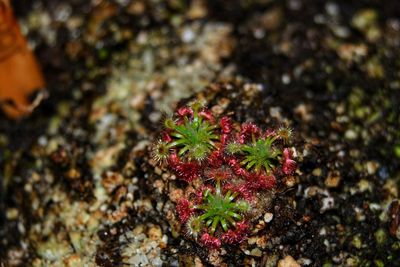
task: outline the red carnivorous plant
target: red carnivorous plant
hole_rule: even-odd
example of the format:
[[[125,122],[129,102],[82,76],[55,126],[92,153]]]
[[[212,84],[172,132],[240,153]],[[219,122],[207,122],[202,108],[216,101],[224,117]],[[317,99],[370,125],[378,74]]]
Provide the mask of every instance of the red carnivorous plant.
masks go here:
[[[263,202],[264,192],[273,191],[277,180],[287,175],[291,175],[296,170],[296,164],[293,158],[293,150],[287,146],[290,140],[292,132],[289,128],[282,127],[276,130],[268,129],[264,131],[253,123],[244,123],[236,127],[229,117],[216,118],[208,109],[196,102],[189,106],[179,108],[174,116],[164,121],[165,130],[153,148],[153,156],[155,160],[175,174],[177,178],[186,182],[184,187],[189,193],[176,203],[176,213],[186,235],[208,248],[215,249],[224,245],[237,245],[244,241],[255,227],[255,221],[253,209],[263,207],[259,202]]]

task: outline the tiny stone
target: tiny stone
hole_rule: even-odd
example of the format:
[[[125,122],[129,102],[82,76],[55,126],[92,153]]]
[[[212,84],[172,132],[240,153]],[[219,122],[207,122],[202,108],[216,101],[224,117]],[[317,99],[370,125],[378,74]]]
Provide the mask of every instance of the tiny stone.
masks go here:
[[[331,16],[336,16],[338,15],[340,10],[339,11],[339,7],[336,3],[330,2],[329,2],[325,5],[325,9],[327,13]]]
[[[299,265],[294,258],[292,256],[288,255],[283,259],[279,260],[279,261],[277,266],[280,267],[300,267],[300,263]]]
[[[133,231],[133,235],[137,236],[138,235],[142,233],[143,233],[144,229],[144,226],[142,225],[138,225],[140,226],[135,227]]]
[[[324,211],[329,210],[333,208],[334,206],[334,198],[332,197],[326,197],[322,199],[322,206],[320,210],[321,213],[326,212]]]
[[[70,169],[67,173],[67,177],[74,180],[75,179],[77,179],[81,177],[81,175],[79,171],[77,169],[74,168]]]
[[[159,112],[152,112],[151,114],[150,112],[149,118],[151,122],[156,123],[156,122],[160,121],[160,120],[162,116],[163,115]]]
[[[264,217],[264,221],[267,223],[271,222],[273,218],[274,214],[273,216],[273,213],[268,213],[270,212],[266,213],[265,213]]]
[[[270,116],[275,118],[280,119],[282,118],[281,112],[281,108],[279,107],[270,107],[269,113],[270,111]]]
[[[374,235],[378,245],[383,245],[385,242],[387,238],[387,237],[386,233],[384,229],[381,228],[377,230]]]
[[[170,197],[171,201],[176,202],[180,199],[184,198],[183,197],[183,190],[181,189],[174,189],[173,191],[172,189],[169,195],[169,199]]]
[[[201,261],[201,259],[197,256],[196,255],[195,262],[195,267],[203,267],[204,266]]]
[[[247,242],[249,242],[247,243],[251,245],[256,243],[258,238],[259,237],[254,236],[254,237],[249,238]]]
[[[359,235],[355,235],[353,238],[351,243],[355,248],[360,249],[362,246],[362,241],[360,236]]]
[[[318,176],[318,177],[322,175],[322,171],[321,168],[317,168],[315,169],[314,169],[312,173],[314,176]]]
[[[18,213],[19,215],[18,209],[14,208],[11,208],[7,210],[6,215],[7,219],[10,220],[14,220],[18,218]]]
[[[359,192],[366,192],[368,190],[370,192],[372,192],[372,185],[369,181],[365,179],[361,179],[358,183],[357,185]]]
[[[356,217],[355,215],[356,220],[360,222],[365,220],[365,218],[366,218],[364,213],[362,208],[361,210],[359,207],[355,207],[354,210],[356,214]]]
[[[295,107],[294,111],[296,115],[299,115],[302,120],[307,122],[311,120],[313,116],[312,115],[310,111],[310,107],[303,103],[302,103]]]
[[[350,129],[346,131],[345,134],[345,138],[349,140],[355,140],[358,136],[358,135],[354,130]]]
[[[366,164],[368,174],[375,174],[380,165],[379,164],[378,162],[374,161],[368,161]]]
[[[154,170],[154,172],[158,175],[162,175],[163,172],[162,171],[159,167],[155,167]]]
[[[334,188],[338,186],[340,182],[341,178],[339,172],[335,171],[331,171],[333,172],[329,172],[328,176],[325,181],[325,186],[327,186],[329,188]]]
[[[156,180],[154,183],[154,187],[158,189],[159,192],[162,192],[164,188],[164,182],[161,180]]]
[[[161,240],[162,236],[162,232],[160,227],[158,226],[154,226],[149,229],[148,234],[149,238],[153,240]]]
[[[299,264],[300,262],[301,266],[309,266],[312,262],[312,260],[307,258],[300,258],[298,261]]]
[[[253,256],[257,257],[261,257],[262,255],[262,253],[260,249],[259,248],[255,248],[251,250],[250,254]]]
[[[188,43],[192,42],[195,38],[196,36],[194,32],[190,29],[185,29],[182,34],[182,38],[181,36],[183,42]]]
[[[110,232],[112,235],[116,235],[118,232],[117,228],[114,227],[110,229]]]
[[[285,185],[289,188],[294,186],[296,184],[296,180],[294,176],[289,176],[287,177],[286,177],[285,181]]]
[[[44,136],[40,136],[38,140],[38,144],[42,146],[46,146],[48,142],[47,138]]]
[[[345,110],[345,106],[344,104],[340,104],[336,106],[336,112],[339,116],[340,115],[344,113],[346,109]]]
[[[319,234],[319,235],[324,236],[327,234],[326,228],[324,227],[320,229]]]
[[[320,188],[316,186],[309,186],[311,187],[307,187],[304,191],[305,198],[306,197],[312,197],[314,196],[322,191],[321,188]]]
[[[70,256],[63,260],[65,261],[64,262],[65,266],[72,267],[79,266],[83,266],[82,261],[80,256],[76,254],[73,254]]]
[[[256,233],[260,231],[258,230],[261,230],[265,228],[265,221],[261,220],[259,220],[257,225],[256,225],[254,230],[253,233]]]
[[[284,74],[283,76],[282,74],[282,83],[285,84],[289,84],[291,81],[291,79],[289,75],[288,74]]]
[[[265,235],[261,236],[260,238],[258,238],[256,243],[258,247],[264,249],[267,245],[267,237]]]

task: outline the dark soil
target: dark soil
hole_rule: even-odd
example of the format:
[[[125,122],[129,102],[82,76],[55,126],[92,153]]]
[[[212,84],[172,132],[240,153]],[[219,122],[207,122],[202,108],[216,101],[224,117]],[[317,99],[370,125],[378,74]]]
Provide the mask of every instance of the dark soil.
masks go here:
[[[55,204],[46,198],[48,192],[58,187],[74,202],[81,201],[90,204],[95,198],[96,175],[92,165],[92,156],[100,147],[118,143],[118,138],[104,141],[93,141],[98,130],[93,122],[95,102],[107,94],[107,82],[115,67],[127,65],[127,51],[131,49],[140,55],[144,51],[131,48],[139,32],[151,32],[163,28],[168,49],[184,46],[179,36],[181,28],[197,21],[204,28],[210,23],[224,23],[232,27],[233,51],[218,62],[222,67],[235,66],[234,72],[226,77],[212,76],[208,82],[209,86],[189,99],[205,98],[210,106],[218,105],[226,98],[230,102],[224,113],[231,114],[238,122],[253,121],[259,125],[274,126],[286,123],[294,129],[296,150],[299,154],[299,174],[295,186],[278,194],[274,202],[274,218],[264,233],[269,238],[261,256],[247,256],[238,248],[228,248],[228,254],[222,258],[230,266],[248,265],[273,266],[288,254],[305,266],[400,266],[400,237],[392,218],[399,209],[388,210],[390,204],[400,197],[400,2],[395,0],[381,1],[273,1],[257,0],[204,1],[206,14],[195,18],[184,15],[191,5],[191,1],[144,1],[145,9],[135,13],[116,1],[103,1],[115,8],[110,16],[100,22],[98,31],[93,33],[88,25],[102,10],[102,5],[93,5],[86,1],[15,1],[16,14],[28,25],[27,19],[34,11],[47,11],[52,22],[64,3],[71,8],[70,13],[84,21],[76,30],[70,30],[62,20],[48,26],[56,34],[53,42],[46,42],[46,34],[29,25],[28,39],[36,43],[35,51],[45,73],[50,97],[30,117],[20,121],[10,121],[0,113],[0,212],[0,266],[32,265],[42,257],[38,251],[39,243],[47,241],[51,236],[31,234],[33,225],[43,225],[47,219],[43,214]],[[126,146],[117,153],[117,160],[107,171],[122,173],[126,179],[139,178],[134,200],[149,200],[153,208],[149,211],[136,206],[128,208],[128,215],[122,220],[102,225],[96,233],[96,254],[87,257],[100,266],[123,266],[123,249],[132,238],[121,239],[125,233],[142,224],[158,225],[168,237],[168,246],[162,252],[165,265],[193,265],[196,253],[206,265],[212,263],[206,250],[181,236],[174,239],[164,213],[156,205],[167,202],[168,197],[158,192],[153,183],[160,178],[148,162],[147,148],[133,150],[141,141],[152,140],[160,124],[151,120],[151,114],[158,112],[158,99],[148,92],[139,111],[139,118],[120,140]],[[44,135],[49,139],[62,136],[63,141],[54,152],[38,145],[38,139]],[[118,127],[126,123],[128,115],[116,104],[106,103],[108,113],[117,113]],[[118,188],[108,194],[107,210],[117,210],[124,200],[115,200]],[[56,113],[60,121],[59,130],[49,134],[49,128]],[[57,178],[48,183],[44,178],[32,182],[34,172],[45,178],[48,173]],[[66,175],[71,168],[78,170],[80,177],[74,180]],[[188,54],[191,61],[201,56],[183,49],[177,53]],[[259,91],[245,90],[249,83],[261,84]],[[117,38],[115,32],[131,32],[130,38]],[[18,212],[17,218],[7,218],[6,213],[15,208]],[[38,200],[42,213],[32,208],[33,200]],[[67,115],[60,111],[60,105],[67,105]],[[188,103],[187,95],[183,95],[180,104]],[[57,233],[68,230],[60,223]],[[171,64],[171,60],[160,59],[161,64]],[[167,84],[159,90],[168,95]],[[73,45],[79,47],[76,53],[70,52]],[[25,190],[28,184],[33,186],[33,190]],[[163,71],[162,66],[157,66],[156,71]],[[127,186],[131,183],[127,179],[123,184]]]

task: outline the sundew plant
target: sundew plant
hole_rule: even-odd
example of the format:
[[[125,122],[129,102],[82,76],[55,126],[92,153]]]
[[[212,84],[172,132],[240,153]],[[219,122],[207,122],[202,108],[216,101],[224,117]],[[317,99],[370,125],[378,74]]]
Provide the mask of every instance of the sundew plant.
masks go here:
[[[153,146],[153,157],[158,163],[173,173],[180,180],[184,181],[183,185],[184,197],[176,202],[176,213],[178,220],[182,225],[181,229],[187,237],[210,249],[216,249],[224,245],[237,245],[246,240],[255,226],[254,214],[253,209],[263,207],[258,202],[263,203],[263,193],[273,191],[279,179],[293,174],[296,169],[296,163],[293,157],[293,148],[288,147],[292,133],[291,129],[284,127],[264,130],[252,123],[235,123],[228,117],[217,118],[209,110],[197,103],[188,106],[179,108],[173,116],[165,120],[165,129]]]

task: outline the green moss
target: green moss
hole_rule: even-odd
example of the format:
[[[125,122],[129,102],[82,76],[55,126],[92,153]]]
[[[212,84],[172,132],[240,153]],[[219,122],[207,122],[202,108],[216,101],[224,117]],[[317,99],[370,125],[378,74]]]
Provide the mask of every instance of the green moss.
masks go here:
[[[396,157],[400,158],[400,144],[396,145],[394,148],[394,152],[396,156]]]
[[[362,245],[362,240],[360,235],[358,234],[354,236],[351,242],[351,243],[355,248],[360,249],[361,249]]]
[[[376,267],[384,267],[385,265],[383,261],[379,259],[376,259],[374,262]]]
[[[377,230],[374,235],[377,243],[379,245],[383,245],[387,239],[387,235],[385,230],[381,228]]]

